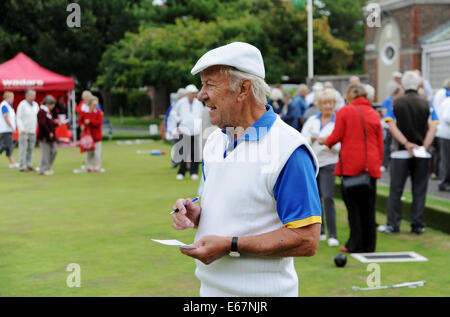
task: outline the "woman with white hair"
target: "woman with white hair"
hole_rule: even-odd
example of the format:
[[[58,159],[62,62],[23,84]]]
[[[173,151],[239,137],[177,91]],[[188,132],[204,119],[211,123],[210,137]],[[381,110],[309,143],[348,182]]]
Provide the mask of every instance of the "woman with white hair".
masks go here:
[[[312,90],[313,90],[310,94],[306,96],[306,103],[308,106],[306,111],[305,111],[303,115],[303,119],[305,122],[312,116],[319,114],[320,112],[317,106],[317,96],[320,92],[324,90],[324,85],[320,82],[318,82],[313,85]]]
[[[334,128],[335,118],[335,109],[337,101],[337,97],[334,89],[328,88],[317,93],[316,98],[316,102],[321,114],[312,116],[308,119],[303,127],[301,132],[305,137],[312,148],[318,159],[319,165],[319,173],[317,178],[320,197],[323,203],[325,216],[322,216],[321,236],[320,237],[321,240],[326,240],[325,229],[325,221],[327,226],[328,236],[328,244],[331,248],[340,245],[337,239],[336,224],[336,214],[334,200],[335,179],[334,170],[337,162],[340,149],[340,143],[335,144],[331,149],[324,145],[320,145],[317,141],[318,137],[326,138],[331,134]]]

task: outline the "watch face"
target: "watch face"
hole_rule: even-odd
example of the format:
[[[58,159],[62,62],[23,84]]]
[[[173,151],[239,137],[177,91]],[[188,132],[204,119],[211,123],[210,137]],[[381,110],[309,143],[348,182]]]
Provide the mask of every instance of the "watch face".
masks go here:
[[[230,256],[235,257],[240,257],[240,253],[239,252],[235,252],[233,251],[229,253]]]

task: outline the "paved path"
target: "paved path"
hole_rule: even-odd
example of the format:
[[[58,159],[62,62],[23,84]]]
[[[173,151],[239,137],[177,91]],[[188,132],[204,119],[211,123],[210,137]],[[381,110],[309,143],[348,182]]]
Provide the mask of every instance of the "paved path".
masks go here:
[[[432,180],[430,176],[427,192],[427,195],[445,199],[450,201],[450,192],[443,192],[438,190],[438,186],[439,180]],[[148,134],[148,129],[142,128],[123,128],[113,127],[113,131],[128,132],[138,134]],[[388,171],[381,173],[383,174],[382,179],[379,180],[379,183],[389,186],[390,181],[389,172]],[[408,178],[405,189],[411,190],[411,185],[410,178]]]
[[[113,127],[112,130],[116,132],[126,132],[134,134],[149,134],[149,129],[147,128],[131,128],[117,127]],[[104,127],[104,131],[108,131],[108,129]]]
[[[448,192],[439,191],[438,188],[439,181],[437,180],[432,180],[430,176],[427,191],[427,195],[445,199],[450,201],[450,192],[446,191]],[[382,173],[382,177],[379,181],[379,183],[385,185],[389,186],[390,181],[389,172],[387,171]],[[411,182],[409,177],[408,177],[405,189],[411,190]]]

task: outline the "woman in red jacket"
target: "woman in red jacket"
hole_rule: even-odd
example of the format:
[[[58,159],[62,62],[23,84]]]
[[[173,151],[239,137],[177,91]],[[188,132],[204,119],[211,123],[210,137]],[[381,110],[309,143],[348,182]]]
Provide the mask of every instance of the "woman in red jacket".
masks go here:
[[[98,103],[98,97],[92,96],[87,100],[87,104],[89,107],[89,112],[80,112],[79,121],[79,125],[82,132],[83,132],[87,129],[89,130],[95,143],[95,149],[90,151],[85,151],[85,159],[86,167],[88,172],[99,172],[101,168],[102,150],[102,132],[103,116],[101,111],[97,109]]]
[[[383,136],[380,115],[373,108],[367,98],[367,93],[361,84],[351,84],[346,91],[346,99],[349,104],[338,111],[336,115],[335,127],[332,133],[326,138],[318,140],[320,144],[326,145],[330,148],[341,141],[341,148],[340,157],[335,169],[335,175],[342,176],[355,176],[367,170],[371,179],[371,188],[355,188],[344,190],[342,187],[342,195],[347,209],[350,228],[350,237],[345,246],[340,249],[344,252],[374,252],[376,245],[375,203],[376,195],[376,179],[381,177],[380,169],[383,158]],[[366,131],[366,139],[364,133],[364,127],[361,113],[364,119]],[[365,138],[367,142],[367,151],[366,153]]]

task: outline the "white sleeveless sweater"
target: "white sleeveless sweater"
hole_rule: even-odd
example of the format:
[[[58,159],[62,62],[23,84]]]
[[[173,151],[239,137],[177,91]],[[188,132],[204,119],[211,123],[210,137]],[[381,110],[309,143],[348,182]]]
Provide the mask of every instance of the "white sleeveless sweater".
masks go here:
[[[201,203],[202,211],[195,241],[206,235],[233,236],[251,236],[270,232],[284,227],[276,211],[276,202],[273,195],[273,189],[279,174],[292,153],[301,145],[305,145],[314,159],[317,173],[318,162],[310,147],[300,133],[285,123],[278,117],[266,134],[258,141],[241,141],[226,158],[223,157],[228,143],[228,137],[219,129],[212,133],[208,139],[203,152],[204,170],[206,178]],[[201,282],[200,296],[298,296],[298,280],[292,257],[272,259],[241,255],[238,259],[226,255],[208,266],[197,260],[196,275]]]

